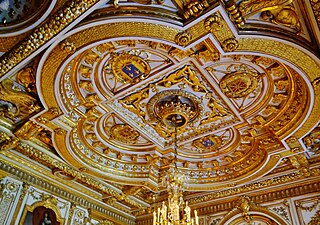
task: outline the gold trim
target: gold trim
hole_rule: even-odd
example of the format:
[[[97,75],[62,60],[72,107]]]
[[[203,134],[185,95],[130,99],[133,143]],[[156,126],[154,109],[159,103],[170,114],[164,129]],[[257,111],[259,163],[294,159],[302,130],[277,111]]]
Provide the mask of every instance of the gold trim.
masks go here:
[[[61,190],[71,194],[73,197],[69,198],[65,196],[63,198],[69,201],[75,201],[79,206],[86,207],[81,200],[86,198],[86,196],[91,196],[87,200],[92,206],[96,206],[102,210],[106,212],[110,212],[110,215],[106,215],[115,218],[119,218],[119,220],[123,222],[126,219],[124,215],[118,214],[119,212],[109,208],[106,208],[104,203],[100,202],[101,198],[101,194],[84,189],[80,186],[74,186],[74,190],[67,188],[63,186],[59,186],[59,182],[64,184],[68,186],[70,182],[62,180],[54,176],[49,172],[45,173],[44,176],[47,176],[54,180],[57,180],[57,183],[53,183],[52,185],[47,185],[43,186],[39,184],[47,182],[47,180],[45,180],[35,172],[30,172],[26,173],[21,171],[20,167],[19,167],[12,163],[4,160],[2,164],[9,165],[5,168],[11,167],[10,172],[11,173],[7,172],[9,176],[11,174],[34,186],[35,187],[39,187],[53,195],[59,196],[58,190],[61,189]],[[35,165],[30,163],[20,156],[16,156],[13,152],[7,152],[6,154],[2,153],[4,155],[17,163],[28,167],[35,171],[39,171],[43,169],[39,164]],[[41,161],[39,155],[40,151],[36,152],[37,157],[33,156],[31,157],[41,164],[49,166]],[[30,176],[19,177],[24,173]],[[45,154],[43,157],[52,157]],[[17,169],[18,173],[12,173]],[[35,183],[34,181],[38,181],[40,183]],[[64,168],[68,169],[68,165]],[[130,213],[129,210],[125,212]],[[85,196],[79,193],[85,194]],[[78,197],[79,199],[73,198]]]
[[[64,225],[64,219],[61,217],[58,206],[57,205],[58,201],[55,197],[51,196],[44,196],[45,200],[38,202],[36,202],[30,206],[28,205],[25,207],[19,223],[19,225],[24,225],[24,222],[26,218],[28,212],[29,212],[33,213],[34,209],[40,206],[45,206],[43,207],[51,209],[55,212],[57,221],[62,225],[63,223]]]
[[[60,10],[50,17],[50,19],[38,28],[31,34],[20,43],[11,49],[10,51],[0,58],[0,78],[12,69],[19,63],[45,44],[58,34],[58,33],[64,29],[80,16],[97,3],[101,1],[98,0],[76,0],[72,1],[68,1]]]
[[[53,158],[47,154],[26,144],[20,145],[22,144],[20,144],[17,149],[20,152],[25,155],[30,157],[34,157],[38,160],[37,161],[45,165],[52,167],[57,168],[64,172],[66,174],[76,178],[76,180],[83,183],[97,191],[105,194],[109,194],[117,198],[118,199],[122,198],[122,194],[104,185],[100,182],[94,179],[87,175],[76,170],[68,165]],[[143,207],[142,206],[142,205],[127,197],[122,199],[124,201],[130,204],[139,208]]]

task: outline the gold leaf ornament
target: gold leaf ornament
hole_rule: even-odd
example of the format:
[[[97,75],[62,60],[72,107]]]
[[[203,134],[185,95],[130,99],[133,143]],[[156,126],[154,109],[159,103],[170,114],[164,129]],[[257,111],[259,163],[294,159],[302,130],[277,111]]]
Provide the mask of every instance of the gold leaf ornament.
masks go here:
[[[226,40],[225,40],[222,45],[223,48],[225,52],[231,52],[236,50],[238,46],[238,41],[234,38],[230,38]]]
[[[217,14],[214,14],[214,15],[207,18],[204,23],[206,30],[210,30],[208,31],[213,32],[220,30],[221,29],[223,25],[221,21],[221,17]]]
[[[177,44],[184,47],[188,45],[190,42],[192,38],[190,33],[187,31],[183,31],[185,32],[181,32],[176,35],[175,40],[176,44]]]

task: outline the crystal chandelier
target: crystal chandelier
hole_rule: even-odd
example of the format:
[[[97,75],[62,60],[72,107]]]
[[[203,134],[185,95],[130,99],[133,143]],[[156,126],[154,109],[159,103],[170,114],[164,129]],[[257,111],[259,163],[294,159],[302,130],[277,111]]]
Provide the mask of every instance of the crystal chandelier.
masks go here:
[[[167,188],[168,192],[168,204],[162,201],[162,206],[153,212],[153,225],[199,225],[199,220],[196,209],[194,211],[194,218],[191,218],[191,210],[189,206],[187,201],[184,203],[183,196],[183,190],[187,188],[189,182],[188,177],[177,169],[177,148],[176,131],[175,133],[174,146],[175,154],[174,163],[174,167],[168,170],[166,175],[163,181]]]

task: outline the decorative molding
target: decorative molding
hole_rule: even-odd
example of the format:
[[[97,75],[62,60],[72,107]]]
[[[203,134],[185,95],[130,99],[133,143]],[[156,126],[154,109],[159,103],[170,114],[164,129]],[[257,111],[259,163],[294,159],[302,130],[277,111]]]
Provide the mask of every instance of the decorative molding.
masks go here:
[[[175,40],[176,44],[177,44],[184,47],[188,45],[189,45],[190,42],[192,38],[191,34],[187,31],[183,31],[185,32],[181,32],[176,35]]]
[[[134,221],[127,217],[122,216],[111,211],[96,204],[88,199],[84,200],[79,196],[73,194],[64,190],[57,186],[53,185],[46,180],[34,176],[30,174],[25,172],[25,171],[8,164],[0,160],[0,169],[9,173],[13,175],[23,181],[33,185],[63,198],[80,206],[86,208],[90,208],[101,213],[102,214],[107,216],[111,218],[115,218],[120,221],[126,224],[133,225]]]
[[[237,26],[240,27],[243,25],[244,25],[244,18],[242,16],[241,12],[239,10],[238,6],[237,6],[235,1],[233,0],[226,2],[225,6],[227,11],[228,11],[232,19]]]
[[[200,16],[204,9],[208,8],[210,5],[208,1],[206,0],[196,0],[194,1],[190,1],[185,7],[184,12],[183,14],[185,19],[187,19],[191,17],[195,17]]]
[[[250,197],[251,201],[257,204],[260,204],[273,201],[280,200],[286,198],[304,195],[310,193],[316,193],[320,191],[320,182],[311,183],[299,186],[297,186],[285,189],[286,190],[270,191],[271,192],[264,191],[264,194],[260,194],[262,189],[258,181],[252,185],[257,187],[257,190],[261,190],[257,193],[252,192]],[[199,215],[205,215],[214,214],[231,210],[237,207],[237,202],[235,197],[231,197],[232,193],[228,196],[224,195],[218,195],[219,192],[216,192],[215,200],[217,203],[212,202],[212,204],[207,202],[206,206],[197,208]],[[207,197],[202,195],[202,197],[190,198],[188,200],[191,208],[193,204],[209,201],[203,197]],[[145,224],[141,222],[145,222],[150,219],[151,221],[151,217],[138,219],[138,224]],[[241,193],[233,193],[234,196],[241,194],[247,193],[251,190],[248,190]],[[226,199],[222,202],[218,200],[223,197],[230,197],[227,201]],[[279,177],[275,179],[281,180],[283,178]],[[142,214],[136,213],[138,217]],[[242,211],[237,209],[240,213]],[[288,175],[291,176],[292,174]]]
[[[311,6],[315,17],[319,28],[320,30],[320,10],[319,12],[320,4],[320,0],[310,0]]]
[[[19,198],[20,190],[21,186],[21,182],[14,180],[10,178],[5,178],[4,181],[1,186],[2,191],[0,194],[0,206],[1,204],[0,211],[0,225],[9,224],[9,223],[12,218],[13,211],[16,209],[16,204]]]
[[[115,191],[104,185],[100,182],[79,171],[64,163],[39,150],[34,148],[27,144],[21,143],[16,149],[21,153],[36,160],[37,161],[52,168],[57,168],[62,171],[66,174],[72,177],[76,177],[74,178],[81,183],[85,184],[90,187],[97,191],[102,193],[111,195],[115,197],[119,200],[124,201],[138,208],[142,208],[142,205],[129,198],[121,193]]]
[[[94,5],[101,1],[97,0],[70,0],[59,10],[49,18],[46,22],[36,29],[23,41],[10,50],[10,51],[0,58],[0,78],[12,69],[19,63],[45,44],[49,41],[70,24],[83,14]]]

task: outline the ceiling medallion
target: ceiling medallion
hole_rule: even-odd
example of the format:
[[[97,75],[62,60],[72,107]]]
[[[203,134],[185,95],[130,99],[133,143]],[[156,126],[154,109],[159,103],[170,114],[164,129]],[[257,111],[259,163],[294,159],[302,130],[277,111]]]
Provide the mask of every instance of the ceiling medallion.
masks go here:
[[[133,55],[127,52],[123,52],[125,53],[114,53],[110,63],[113,74],[120,80],[125,83],[136,83],[147,78],[149,75],[151,69],[148,63],[140,57],[135,55]]]
[[[217,151],[218,148],[222,145],[222,141],[220,137],[214,135],[210,135],[193,141],[192,145],[198,149],[200,153],[202,152],[206,152],[208,151],[213,152]]]
[[[254,91],[257,87],[259,80],[259,74],[255,72],[246,69],[245,71],[241,70],[231,73],[223,77],[221,81],[220,82],[220,87],[221,89],[227,97],[234,98],[241,98],[246,96]]]
[[[138,139],[140,135],[137,131],[133,129],[130,125],[126,124],[117,124],[113,126],[112,126],[110,130],[111,136],[113,138],[116,140],[126,143],[135,143]]]
[[[166,127],[171,128],[175,128],[184,127],[188,123],[195,121],[199,116],[202,112],[202,108],[201,103],[197,97],[185,91],[179,90],[167,90],[159,93],[152,97],[148,103],[148,111],[151,121],[161,121]]]

